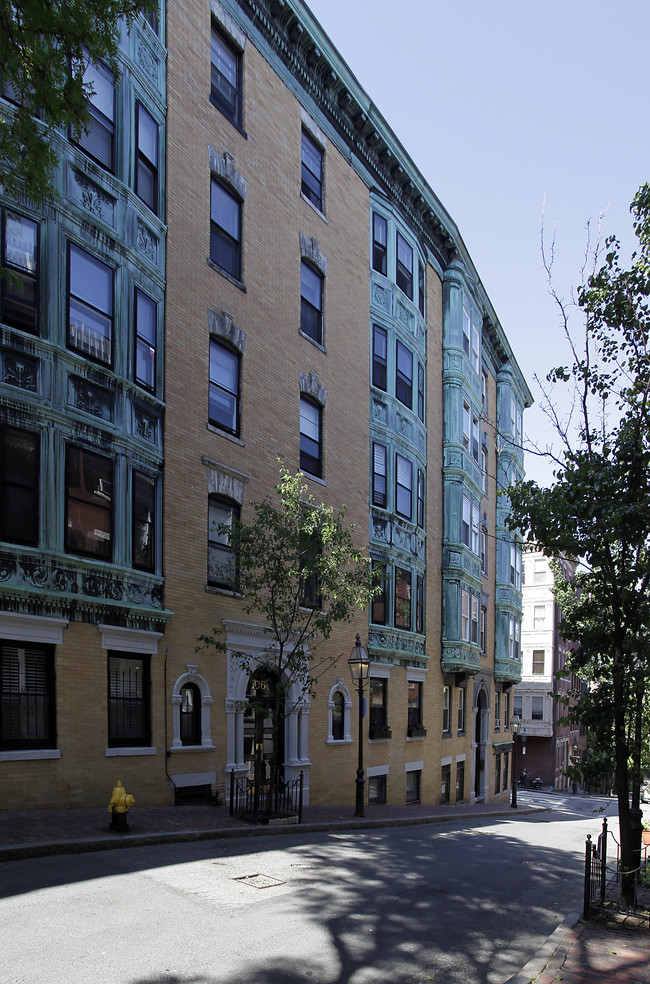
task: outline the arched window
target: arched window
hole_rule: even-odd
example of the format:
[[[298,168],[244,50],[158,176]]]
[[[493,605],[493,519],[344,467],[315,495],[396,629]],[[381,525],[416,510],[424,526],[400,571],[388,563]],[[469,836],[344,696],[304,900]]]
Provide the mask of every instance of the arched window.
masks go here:
[[[344,729],[345,699],[343,693],[339,691],[333,695],[332,718],[332,738],[336,741],[340,741],[344,739]]]
[[[328,731],[327,742],[351,742],[350,727],[350,722],[352,702],[350,694],[341,678],[337,678],[334,686],[330,692],[328,702]]]
[[[189,745],[196,746],[201,744],[201,695],[198,686],[193,683],[186,683],[181,689],[180,722],[180,737],[182,745]]]

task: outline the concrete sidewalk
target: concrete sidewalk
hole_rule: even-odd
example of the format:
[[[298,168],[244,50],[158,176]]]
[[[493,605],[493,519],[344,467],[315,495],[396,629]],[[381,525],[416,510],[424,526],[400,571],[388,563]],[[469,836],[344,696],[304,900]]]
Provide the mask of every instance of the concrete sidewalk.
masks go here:
[[[451,806],[367,806],[365,818],[354,818],[352,806],[328,807],[309,806],[304,808],[302,824],[268,825],[253,826],[229,815],[226,806],[133,807],[128,816],[129,832],[121,834],[110,831],[108,810],[100,808],[58,810],[0,811],[0,862],[35,857],[140,846],[165,842],[305,833],[319,831],[369,829],[390,826],[461,821],[490,818],[515,819],[519,816],[543,812],[545,807],[522,804],[514,812],[507,803]],[[616,984],[650,984],[650,933],[647,912],[643,915],[610,913],[608,918],[582,922],[579,913],[570,914],[523,969],[505,984]],[[650,908],[650,890],[643,890],[641,904]]]

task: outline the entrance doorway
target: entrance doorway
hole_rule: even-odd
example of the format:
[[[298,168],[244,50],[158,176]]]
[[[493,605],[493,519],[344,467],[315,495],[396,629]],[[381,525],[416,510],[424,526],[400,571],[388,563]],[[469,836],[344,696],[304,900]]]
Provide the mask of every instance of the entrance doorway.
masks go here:
[[[248,777],[258,781],[270,780],[275,762],[277,775],[282,775],[284,760],[284,722],[280,724],[279,732],[274,742],[272,711],[277,691],[277,675],[268,669],[260,667],[251,675],[247,688],[246,695],[249,702],[244,712],[244,756]]]
[[[487,699],[484,691],[482,688],[477,695],[475,722],[475,732],[474,736],[475,748],[474,793],[475,799],[479,800],[484,796],[485,782],[485,747],[487,739],[488,724],[487,719]]]

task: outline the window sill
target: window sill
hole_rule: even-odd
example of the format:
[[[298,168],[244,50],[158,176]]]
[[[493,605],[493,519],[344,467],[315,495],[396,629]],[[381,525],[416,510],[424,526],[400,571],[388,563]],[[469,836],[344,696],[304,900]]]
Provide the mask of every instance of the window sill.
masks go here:
[[[209,257],[207,259],[207,263],[210,267],[245,293],[247,292],[247,288],[243,282],[232,276],[228,271],[221,267]]]
[[[117,757],[150,756],[157,754],[157,749],[153,747],[140,746],[142,747],[107,747],[105,750],[105,757]]]
[[[61,759],[61,752],[57,749],[19,749],[15,750],[0,751],[0,761],[48,760]]]
[[[325,487],[327,486],[327,482],[323,478],[319,477],[301,469],[301,473],[305,478],[317,483]]]
[[[205,584],[205,592],[234,598],[244,598],[243,594],[233,591],[229,589],[209,584]]]
[[[211,744],[209,745],[192,745],[173,747],[169,749],[170,754],[184,753],[211,752],[216,750],[216,746]]]
[[[320,210],[304,193],[305,192],[300,191],[300,196],[304,202],[306,202],[313,211],[327,224],[328,221],[323,211]]]
[[[406,738],[407,742],[414,741],[423,741],[426,736],[426,732],[425,734],[415,735],[407,735]]]
[[[312,344],[312,345],[325,354],[327,354],[327,350],[323,343],[319,342],[311,336],[299,328],[299,335],[305,339]]]
[[[240,124],[225,113],[218,104],[211,93],[209,96],[209,100],[213,106],[217,109],[224,118],[228,120],[237,131],[246,139],[248,139],[246,132]]]
[[[352,739],[350,736],[349,738],[339,739],[334,739],[330,738],[326,739],[326,745],[343,745],[352,744]]]
[[[209,422],[206,425],[206,429],[210,432],[224,438],[229,441],[242,447],[245,447],[245,443],[242,439],[223,430],[215,425],[214,425]]]

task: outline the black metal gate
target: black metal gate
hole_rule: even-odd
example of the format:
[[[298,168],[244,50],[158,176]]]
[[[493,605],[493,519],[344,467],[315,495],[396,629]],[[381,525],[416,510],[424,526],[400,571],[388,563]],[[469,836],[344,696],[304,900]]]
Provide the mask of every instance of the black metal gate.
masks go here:
[[[587,836],[585,851],[584,901],[583,916],[587,920],[590,916],[590,910],[598,898],[602,906],[605,901],[607,862],[607,819],[603,819],[603,831],[598,837],[597,845],[591,843],[591,834]]]
[[[299,824],[302,820],[304,775],[302,771],[297,779],[288,782],[279,776],[274,783],[269,779],[263,778],[257,781],[246,776],[237,778],[231,769],[230,778],[230,816],[236,815],[252,823],[264,823],[293,820]]]

